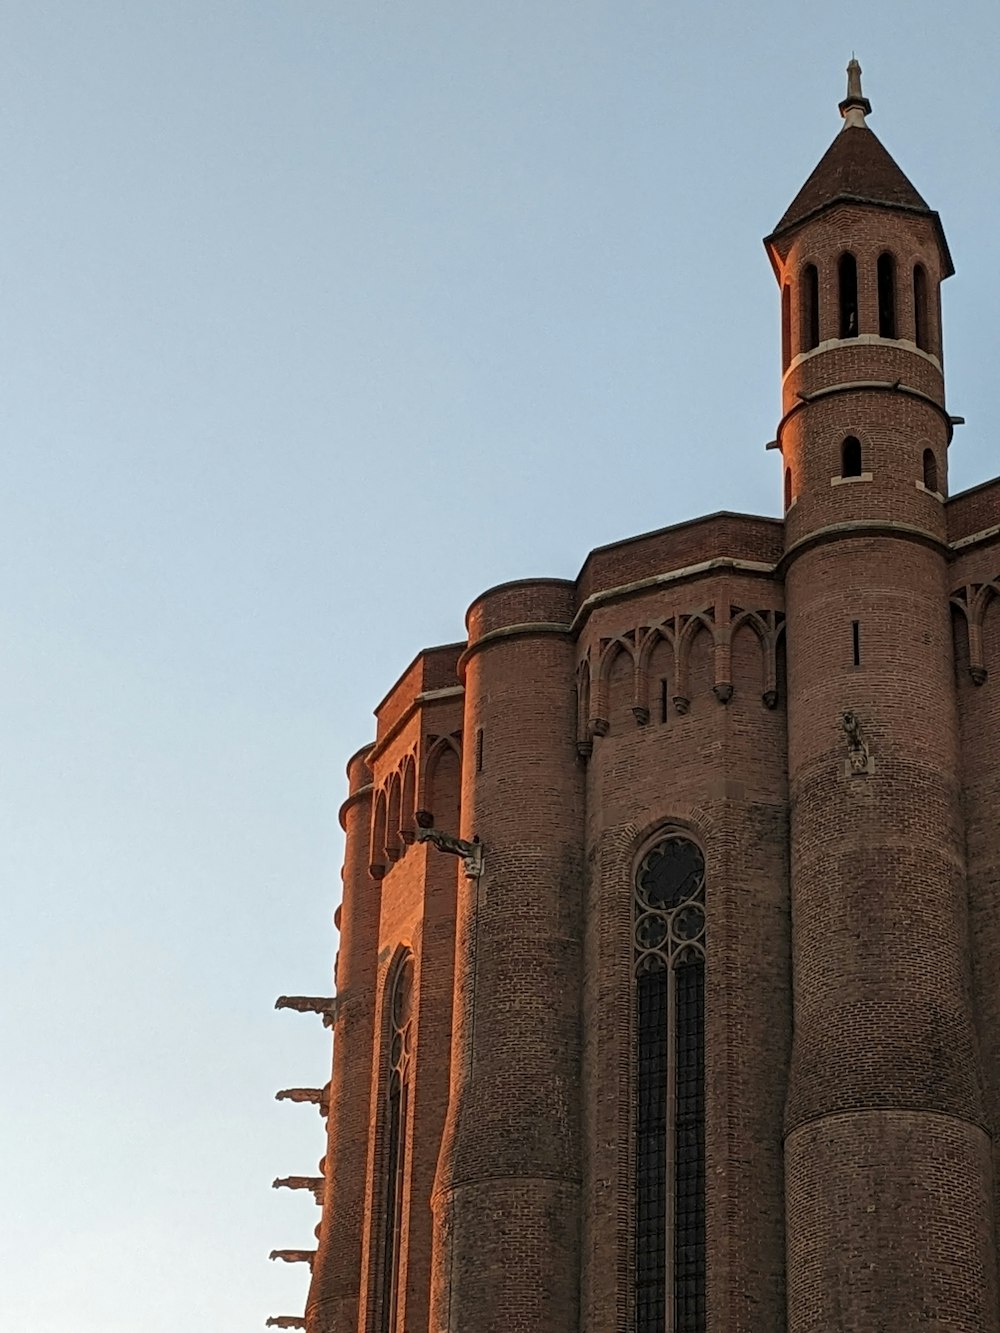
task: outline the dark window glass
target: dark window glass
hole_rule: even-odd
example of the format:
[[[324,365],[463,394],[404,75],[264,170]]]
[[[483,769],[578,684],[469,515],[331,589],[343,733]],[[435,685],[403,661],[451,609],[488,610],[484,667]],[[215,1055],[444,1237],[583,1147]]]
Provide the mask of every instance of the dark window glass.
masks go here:
[[[668,1069],[667,1024],[668,973],[663,963],[637,977],[638,1080],[636,1116],[636,1333],[664,1333],[666,1313],[666,1282],[665,1259],[667,1239],[667,1091]]]
[[[383,1223],[382,1286],[380,1333],[397,1333],[399,1285],[399,1261],[402,1236],[406,1130],[409,1092],[409,1073],[412,1030],[412,987],[413,965],[412,956],[407,956],[398,964],[390,995],[388,1088],[386,1113],[385,1208]]]
[[[692,952],[683,956],[675,965],[676,1034],[674,1157],[675,1207],[674,1262],[675,1333],[700,1333],[705,1327],[706,1265],[705,1242],[705,1100],[704,1077],[704,958]]]
[[[819,318],[819,294],[818,271],[815,265],[807,264],[802,271],[801,294],[800,298],[801,320],[800,336],[801,340],[801,350],[807,351],[816,347],[820,341]]]
[[[793,490],[792,469],[789,467],[785,469],[784,482],[784,507],[786,511],[791,507],[793,496]]]
[[[924,485],[928,490],[938,492],[937,462],[933,450],[926,448],[923,453],[923,479]]]
[[[885,252],[879,258],[877,264],[877,276],[880,336],[892,339],[896,337],[895,264],[892,254]]]
[[[782,369],[787,369],[791,359],[791,289],[786,283],[782,288],[781,308]]]
[[[858,293],[857,266],[855,258],[851,253],[845,252],[840,259],[838,267],[840,305],[840,326],[839,337],[843,339],[857,336],[859,331],[858,324]]]
[[[666,1333],[669,1310],[671,1333],[704,1333],[706,1326],[704,1011],[705,886],[704,860],[700,849],[686,837],[670,836],[655,846],[642,861],[636,878],[634,943],[636,956],[636,1288],[636,1333]]]
[[[849,436],[842,443],[842,464],[841,477],[857,477],[862,475],[862,451],[860,442],[854,436]]]

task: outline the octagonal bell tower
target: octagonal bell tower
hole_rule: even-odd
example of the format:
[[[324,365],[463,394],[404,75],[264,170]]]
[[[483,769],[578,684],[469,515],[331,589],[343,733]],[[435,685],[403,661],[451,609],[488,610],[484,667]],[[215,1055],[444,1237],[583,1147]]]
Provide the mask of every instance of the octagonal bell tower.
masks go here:
[[[992,1168],[972,1014],[959,741],[948,599],[946,530],[947,454],[954,424],[945,405],[939,289],[953,269],[941,223],[869,128],[859,65],[851,60],[841,131],[765,243],[782,291],[783,413],[776,438],[783,460],[788,671],[788,746],[792,884],[794,1040],[784,1127],[789,1333],[871,1329],[907,1333],[919,1326],[964,1333],[996,1333],[999,1327],[992,1217]]]

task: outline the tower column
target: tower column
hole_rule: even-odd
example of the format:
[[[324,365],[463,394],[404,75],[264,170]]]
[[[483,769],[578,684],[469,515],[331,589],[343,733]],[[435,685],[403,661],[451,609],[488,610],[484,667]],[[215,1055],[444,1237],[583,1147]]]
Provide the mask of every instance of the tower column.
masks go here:
[[[306,1310],[307,1333],[358,1333],[359,1293],[363,1285],[361,1267],[370,1125],[370,1103],[378,946],[379,890],[369,873],[372,790],[366,747],[348,762],[349,795],[340,812],[346,835],[342,904],[340,910],[341,945],[336,970],[338,1000],[331,1081],[322,1219]]]
[[[574,652],[570,636],[573,584],[547,580],[503,586],[481,597],[468,612],[469,646],[465,658],[462,837],[481,839],[485,850],[482,878],[461,880],[458,902],[451,1100],[434,1193],[435,1237],[430,1328],[437,1333],[578,1333],[580,1150],[579,1121],[583,783],[575,748]]]
[[[940,222],[867,126],[860,67],[851,60],[843,128],[767,242],[779,281],[795,285],[816,256],[829,277],[818,293],[834,336],[793,361],[785,373],[778,441],[794,499],[787,509],[785,557],[794,1036],[784,1123],[789,1333],[908,1332],[923,1326],[950,1333],[999,1333],[991,1154],[972,1008],[966,860],[944,506],[951,419],[946,411],[939,328],[926,318],[952,265]],[[914,340],[908,311],[918,272],[925,306],[922,333]],[[939,484],[923,484],[929,457]]]
[[[856,535],[800,556],[787,575],[794,1028],[785,1139],[789,1333],[822,1333],[839,1328],[905,1333],[923,1324],[954,1333],[994,1333],[998,1326],[991,1216],[991,1142],[986,1130],[969,996],[969,951],[964,853],[944,565],[942,553],[907,541]],[[872,771],[855,774],[842,716],[848,710],[860,720]],[[854,668],[852,621],[861,629],[861,666]]]

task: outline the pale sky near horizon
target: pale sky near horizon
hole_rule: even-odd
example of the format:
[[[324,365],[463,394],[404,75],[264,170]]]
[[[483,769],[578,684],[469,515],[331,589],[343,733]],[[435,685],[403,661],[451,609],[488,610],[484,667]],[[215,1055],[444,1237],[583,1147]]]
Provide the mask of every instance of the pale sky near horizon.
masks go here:
[[[243,1333],[303,1306],[307,1270],[267,1262],[271,1248],[312,1248],[317,1211],[308,1197],[269,1190],[273,1176],[314,1173],[325,1144],[315,1108],[274,1103],[276,1088],[327,1081],[330,1044],[318,1018],[272,1011],[278,993],[329,993],[346,758],[373,735],[372,709],[420,647],[462,638],[464,608],[487,585],[527,575],[574,576],[590,547],[720,508],[778,513],[779,460],[764,450],[779,416],[778,293],[761,243],[838,130],[845,64],[858,51],[874,130],[943,221],[958,271],[943,292],[950,411],[968,418],[951,447],[952,492],[998,473],[1000,6],[985,0],[742,4],[620,0],[407,0],[35,0],[5,5],[0,70],[0,883],[3,889],[0,1136],[0,1330],[39,1333]]]

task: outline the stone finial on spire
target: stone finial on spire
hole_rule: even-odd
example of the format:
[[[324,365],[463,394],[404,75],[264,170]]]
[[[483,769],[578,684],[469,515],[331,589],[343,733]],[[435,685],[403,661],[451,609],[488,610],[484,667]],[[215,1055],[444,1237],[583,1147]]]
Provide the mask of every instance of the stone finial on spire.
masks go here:
[[[848,84],[846,98],[838,104],[845,123],[843,128],[856,127],[865,127],[865,116],[871,113],[871,102],[863,95],[861,80],[862,71],[859,63],[853,55],[847,67]]]

